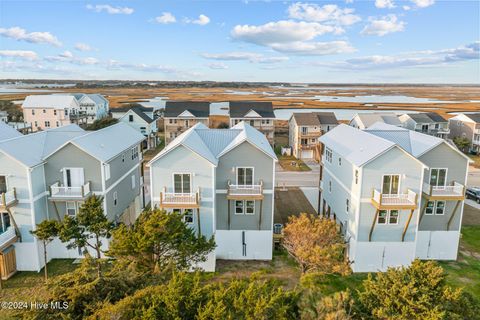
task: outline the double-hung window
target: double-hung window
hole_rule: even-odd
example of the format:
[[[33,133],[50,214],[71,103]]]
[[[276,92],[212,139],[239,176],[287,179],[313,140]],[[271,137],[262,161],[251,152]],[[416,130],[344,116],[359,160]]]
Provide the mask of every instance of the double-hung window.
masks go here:
[[[184,223],[189,224],[193,224],[194,220],[193,215],[193,209],[173,209],[173,212],[177,213],[182,215],[182,219]]]
[[[255,213],[255,201],[251,200],[236,200],[234,204],[235,204],[235,214],[238,215],[254,215]]]
[[[436,168],[432,168],[430,174],[430,185],[433,186],[445,186],[446,184],[447,173],[447,169]]]
[[[332,163],[332,160],[333,154],[331,149],[327,147],[325,150],[325,157],[327,161],[327,162]]]
[[[425,215],[444,215],[446,202],[442,200],[438,200],[436,201],[428,201],[425,210]]]
[[[242,186],[253,186],[254,174],[254,169],[251,167],[238,167],[237,170],[237,185]]]
[[[398,224],[399,215],[399,211],[397,210],[380,210],[378,216],[377,222],[380,226],[380,224],[385,225],[387,224],[394,225]]]
[[[191,174],[187,173],[176,173],[173,175],[174,185],[174,193],[178,193],[182,194],[191,193]]]

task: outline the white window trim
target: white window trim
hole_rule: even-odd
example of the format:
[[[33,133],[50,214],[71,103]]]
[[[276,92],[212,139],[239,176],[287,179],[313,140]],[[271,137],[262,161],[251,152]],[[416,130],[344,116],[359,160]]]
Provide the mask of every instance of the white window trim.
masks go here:
[[[118,196],[117,191],[114,191],[113,194],[113,202],[114,206],[117,206],[118,204]]]
[[[390,210],[380,210],[377,219],[377,224],[380,225],[397,225],[399,224],[400,214],[400,210],[394,209]],[[390,221],[391,215],[391,211],[397,211],[398,214],[397,215],[396,223],[391,223]],[[386,213],[385,219],[385,223],[381,223],[379,222],[380,216],[380,211],[385,211]]]
[[[254,216],[256,213],[256,204],[255,200],[234,200],[234,215],[239,215],[239,216],[243,215],[250,216]],[[251,213],[247,213],[247,202],[253,202],[253,212]],[[236,208],[237,210],[237,207],[236,202],[240,202],[242,205],[242,211],[241,213],[237,213]]]
[[[436,168],[430,168],[429,180],[428,181],[429,185],[431,183],[431,179],[432,171],[435,170],[445,170],[445,185],[447,184],[448,176],[448,168],[440,168],[434,167]],[[438,176],[437,179],[438,181]]]
[[[66,204],[66,214],[69,216],[76,216],[78,211],[78,209],[77,204],[73,201],[67,201]],[[74,210],[74,214],[72,215],[68,213],[70,208],[71,211],[73,209]],[[70,207],[69,209],[69,204],[72,204],[73,202],[73,207]]]
[[[175,194],[175,175],[183,175],[187,174],[190,175],[190,188],[189,192],[185,193],[181,193],[184,194],[192,193],[193,187],[193,173],[191,172],[173,172],[171,177],[172,181],[172,189]],[[183,190],[183,186],[182,184],[182,188]],[[183,184],[183,179],[182,182]]]
[[[387,176],[395,176],[395,175],[399,176],[398,189],[398,193],[395,194],[399,195],[401,191],[401,185],[402,179],[401,181],[402,175],[403,174],[393,173],[391,174],[383,174],[382,176],[381,185],[381,189],[380,191],[383,195],[383,185],[384,177]],[[387,194],[391,194],[393,193],[389,193]]]
[[[238,178],[238,169],[252,169],[252,187],[255,183],[255,172],[254,167],[248,167],[238,166],[240,167],[236,167],[235,174],[236,172],[236,184],[239,185]],[[250,186],[248,185],[241,185],[244,186]]]
[[[325,149],[325,155],[326,161],[330,163],[331,164],[333,160],[333,153],[332,149],[331,149],[327,147]],[[329,155],[331,156],[328,156]]]
[[[432,201],[427,201],[427,203],[425,207],[424,214],[429,216],[433,216],[435,213],[436,201],[434,200]],[[433,202],[433,206],[432,207],[428,207],[428,202]],[[432,213],[427,213],[427,209],[429,209],[432,208]]]

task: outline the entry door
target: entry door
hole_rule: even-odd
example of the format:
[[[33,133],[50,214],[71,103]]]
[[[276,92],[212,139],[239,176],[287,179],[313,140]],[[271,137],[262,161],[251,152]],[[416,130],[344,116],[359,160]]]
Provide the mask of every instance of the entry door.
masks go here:
[[[6,176],[0,176],[0,193],[4,193],[7,192]]]
[[[383,178],[382,190],[382,194],[397,194],[399,193],[400,175],[384,175]]]
[[[84,175],[83,168],[66,168],[64,171],[64,185],[67,187],[79,187],[83,185],[84,185]]]
[[[435,186],[445,186],[446,182],[447,170],[445,169],[431,169],[430,180],[430,185]]]

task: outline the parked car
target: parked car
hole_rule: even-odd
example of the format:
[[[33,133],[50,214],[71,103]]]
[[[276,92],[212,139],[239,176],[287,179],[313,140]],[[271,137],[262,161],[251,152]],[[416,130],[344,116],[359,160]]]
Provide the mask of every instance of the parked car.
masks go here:
[[[467,199],[471,199],[477,202],[478,203],[480,203],[480,187],[470,187],[472,188],[467,188],[466,193],[466,197]]]

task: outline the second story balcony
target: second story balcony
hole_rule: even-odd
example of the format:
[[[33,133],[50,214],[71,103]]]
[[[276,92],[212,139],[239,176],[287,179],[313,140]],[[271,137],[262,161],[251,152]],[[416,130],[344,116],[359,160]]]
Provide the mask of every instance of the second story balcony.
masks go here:
[[[412,210],[417,208],[417,193],[416,193],[409,189],[408,188],[407,193],[389,194],[383,194],[378,190],[374,188],[371,201],[373,205],[379,210],[395,210],[410,209]]]
[[[445,186],[437,186],[431,185],[427,183],[424,183],[423,188],[423,192],[426,197],[431,200],[463,200],[465,197],[465,186],[457,182],[453,182],[451,185]]]
[[[0,209],[6,210],[7,209],[14,205],[18,202],[17,199],[16,190],[17,189],[14,188],[10,189],[5,192],[0,193]]]
[[[242,185],[232,184],[228,180],[227,199],[232,200],[263,200],[264,196],[263,191],[263,182],[261,179],[258,184]]]
[[[159,203],[160,208],[169,208],[184,209],[188,209],[199,208],[200,204],[200,189],[197,190],[197,192],[183,193],[167,192],[165,187],[160,194],[160,205]]]
[[[2,249],[6,248],[13,243],[17,241],[17,236],[15,230],[16,229],[12,226],[9,226],[4,232],[0,233],[0,249]]]
[[[60,182],[56,182],[50,186],[50,199],[53,200],[81,200],[87,198],[91,193],[91,186],[89,181],[83,185],[79,186],[63,186]]]

